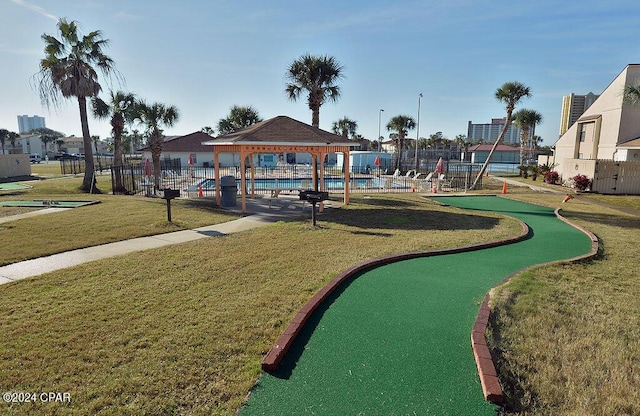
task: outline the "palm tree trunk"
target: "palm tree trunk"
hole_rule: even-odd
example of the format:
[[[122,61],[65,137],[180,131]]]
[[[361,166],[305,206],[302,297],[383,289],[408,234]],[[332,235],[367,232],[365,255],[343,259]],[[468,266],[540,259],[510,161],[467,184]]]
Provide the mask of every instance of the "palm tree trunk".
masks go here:
[[[312,126],[314,127],[319,128],[319,106],[314,106],[312,109]]]
[[[86,97],[78,97],[78,100],[83,138],[83,142],[85,154],[85,171],[83,181],[81,187],[83,191],[88,193],[93,192],[99,193],[99,191],[96,187],[95,172],[93,159],[92,142],[89,130],[87,112],[87,108]]]
[[[521,132],[520,153],[520,165],[523,166],[525,165],[526,155],[526,148],[528,132],[524,131],[529,129],[526,125],[521,128]]]
[[[119,124],[113,126],[114,152],[114,160],[113,160],[115,179],[115,190],[119,192],[124,192],[122,173],[122,129]]]
[[[476,177],[473,183],[468,190],[476,189],[477,184],[484,174],[490,162],[497,147],[502,141],[510,125],[512,116],[512,111],[508,111],[506,120],[502,130],[499,136],[492,147],[492,148],[478,175]]]
[[[152,154],[152,159],[154,171],[154,193],[160,189],[160,180],[161,176],[160,161],[160,157],[162,150],[162,139],[159,132],[151,134],[149,146]]]

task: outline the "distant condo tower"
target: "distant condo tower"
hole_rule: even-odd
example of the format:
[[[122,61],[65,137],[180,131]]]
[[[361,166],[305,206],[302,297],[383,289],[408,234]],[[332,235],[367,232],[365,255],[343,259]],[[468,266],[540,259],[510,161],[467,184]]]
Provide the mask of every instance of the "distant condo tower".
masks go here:
[[[586,95],[577,95],[572,93],[563,97],[560,127],[560,137],[564,134],[580,117],[593,103],[599,96],[591,92]]]
[[[492,118],[491,123],[481,124],[475,124],[470,121],[468,123],[467,140],[472,143],[494,143],[500,135],[506,121],[506,118]],[[520,145],[520,133],[521,129],[512,124],[508,128],[503,139],[502,143],[506,145]],[[531,129],[529,134],[532,134],[533,129]]]
[[[32,116],[24,115],[17,115],[18,125],[18,133],[20,134],[25,133],[37,128],[45,128],[45,117],[40,117],[36,115]]]

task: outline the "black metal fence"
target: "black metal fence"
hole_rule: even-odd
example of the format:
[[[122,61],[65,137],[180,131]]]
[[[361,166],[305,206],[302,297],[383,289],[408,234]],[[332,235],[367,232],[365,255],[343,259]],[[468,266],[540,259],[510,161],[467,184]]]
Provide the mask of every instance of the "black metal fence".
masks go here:
[[[214,168],[210,167],[181,166],[179,159],[162,160],[157,186],[152,165],[143,163],[131,164],[110,167],[114,194],[133,194],[156,195],[163,189],[179,189],[183,197],[211,197],[215,195],[215,179]],[[445,163],[443,174],[434,174],[435,162],[417,171],[412,170],[390,174],[374,166],[368,173],[350,173],[349,182],[350,193],[389,192],[453,192],[466,190],[473,182],[480,169],[480,165],[457,163]],[[256,167],[252,181],[250,169],[246,171],[246,188],[248,193],[298,192],[307,189],[314,189],[312,166],[294,165],[285,165],[272,167]],[[342,168],[326,166],[323,180],[318,179],[318,190],[333,192],[343,192],[345,186]],[[241,190],[240,167],[222,167],[220,171],[220,177],[231,176],[235,178],[237,193]]]

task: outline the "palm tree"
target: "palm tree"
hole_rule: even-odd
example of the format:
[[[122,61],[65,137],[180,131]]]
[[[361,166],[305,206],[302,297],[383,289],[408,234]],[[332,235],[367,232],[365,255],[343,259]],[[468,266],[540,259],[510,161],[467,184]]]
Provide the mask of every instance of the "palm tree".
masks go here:
[[[640,83],[635,85],[629,85],[625,86],[624,93],[624,100],[625,102],[635,106],[640,106]]]
[[[0,129],[0,142],[2,150],[2,153],[4,156],[5,152],[5,142],[8,136],[9,132],[8,130],[4,129]]]
[[[200,131],[205,133],[213,137],[215,137],[215,131],[212,127],[208,126],[202,127]]]
[[[146,129],[145,133],[147,137],[147,144],[151,151],[154,170],[155,182],[155,189],[160,189],[160,156],[162,152],[163,142],[163,126],[171,127],[178,121],[179,117],[178,109],[174,106],[161,104],[156,102],[150,105],[143,101],[136,102],[134,113],[134,119],[144,125]]]
[[[15,140],[21,136],[17,133],[16,132],[10,131],[7,136],[11,144],[12,148],[14,148],[14,152],[15,150]]]
[[[498,145],[500,144],[512,122],[512,115],[516,105],[522,98],[529,97],[531,96],[530,88],[521,83],[513,81],[505,83],[495,91],[495,98],[499,101],[504,103],[507,115],[503,128],[491,150],[478,175],[469,189],[475,189],[479,180],[484,174]]]
[[[398,154],[396,162],[396,168],[400,170],[401,164],[401,160],[402,150],[404,147],[404,140],[409,130],[413,130],[416,126],[416,122],[412,117],[404,115],[399,115],[392,118],[389,122],[386,127],[388,131],[393,131],[397,132],[398,136],[397,141],[397,150]]]
[[[134,94],[121,91],[111,91],[108,103],[97,97],[91,99],[94,116],[100,119],[109,119],[112,130],[114,145],[114,157],[113,162],[114,166],[122,166],[122,136],[125,129],[125,123],[133,120],[134,116],[135,98]],[[116,175],[116,183],[121,181],[121,175]],[[118,189],[118,183],[115,188]]]
[[[286,86],[285,90],[290,100],[295,101],[305,92],[309,93],[307,99],[309,108],[312,112],[312,126],[319,128],[319,109],[327,100],[334,102],[340,97],[340,89],[335,83],[343,77],[344,67],[338,63],[334,57],[325,56],[317,56],[306,54],[294,61],[289,67],[287,71],[286,76],[290,82]]]
[[[262,119],[259,115],[257,110],[251,106],[243,106],[233,105],[227,118],[220,119],[218,123],[218,130],[221,135],[232,133],[240,130],[262,121]]]
[[[60,98],[67,98],[76,97],[78,102],[85,154],[85,172],[81,189],[86,192],[93,192],[95,183],[94,165],[87,114],[87,98],[97,96],[101,90],[101,86],[98,81],[97,69],[101,71],[105,76],[109,76],[115,69],[113,60],[102,52],[108,44],[108,40],[102,38],[100,30],[92,31],[80,39],[77,22],[60,18],[57,27],[60,35],[59,39],[52,35],[43,34],[42,38],[45,44],[45,57],[40,62],[40,70],[37,74],[40,98],[44,104],[58,106]]]
[[[7,139],[9,139],[11,144],[12,148],[15,148],[15,139],[21,136],[17,133],[13,132],[6,129],[0,129],[0,143],[2,151],[0,154],[5,154],[5,144]]]
[[[520,145],[520,165],[524,167],[527,157],[526,147],[530,147],[530,130],[533,136],[535,132],[535,126],[541,122],[542,122],[542,115],[535,110],[527,109],[521,109],[513,114],[514,124],[520,128],[520,136],[521,140]]]
[[[343,136],[346,139],[350,137],[351,139],[355,140],[357,136],[357,130],[358,126],[356,121],[352,120],[345,116],[337,121],[333,122],[332,127],[332,133]]]
[[[45,154],[47,151],[49,143],[53,143],[60,138],[65,136],[63,133],[44,127],[45,128],[38,128],[34,129],[29,132],[31,134],[35,134],[39,135],[40,139],[45,146]]]

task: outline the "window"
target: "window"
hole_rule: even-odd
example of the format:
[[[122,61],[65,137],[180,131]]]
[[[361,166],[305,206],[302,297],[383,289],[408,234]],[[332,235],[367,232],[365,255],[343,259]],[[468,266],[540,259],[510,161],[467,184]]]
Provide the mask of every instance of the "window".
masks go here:
[[[586,137],[587,133],[587,125],[586,123],[579,126],[581,127],[580,134],[580,142],[585,142]]]

